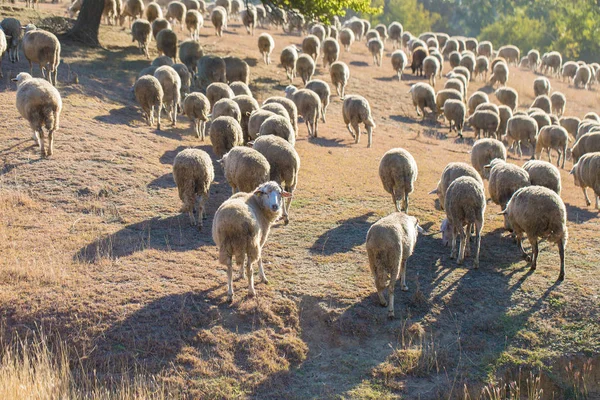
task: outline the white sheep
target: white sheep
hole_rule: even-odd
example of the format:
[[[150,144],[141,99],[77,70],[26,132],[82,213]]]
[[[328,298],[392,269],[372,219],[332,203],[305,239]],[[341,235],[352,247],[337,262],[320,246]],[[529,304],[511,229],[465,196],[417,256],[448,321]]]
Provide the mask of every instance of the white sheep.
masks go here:
[[[377,38],[374,38],[369,40],[367,44],[369,51],[372,55],[374,64],[381,68],[383,55],[384,45],[381,40]]]
[[[397,212],[402,211],[408,214],[409,200],[409,195],[414,189],[414,184],[417,179],[418,173],[418,168],[416,162],[411,154],[406,150],[402,148],[393,148],[385,153],[380,162],[379,169],[379,175],[385,190],[392,195],[392,199]],[[402,206],[400,207],[400,201],[402,201]]]
[[[156,39],[161,30],[167,29],[171,29],[171,25],[169,21],[163,18],[157,18],[151,23],[154,40],[155,39]]]
[[[586,65],[582,65],[577,68],[574,79],[573,83],[575,88],[577,88],[581,85],[584,89],[588,89],[588,88],[592,75],[590,68]]]
[[[531,185],[543,186],[555,191],[559,196],[561,192],[561,177],[560,172],[557,167],[548,162],[540,160],[529,160],[523,165],[523,169],[528,173]]]
[[[188,10],[185,15],[185,23],[186,27],[190,33],[192,39],[199,40],[200,30],[203,26],[204,21],[202,15],[196,10]]]
[[[463,162],[450,162],[444,169],[436,188],[428,194],[436,194],[438,197],[440,209],[445,211],[445,204],[446,192],[451,183],[458,178],[462,176],[469,176],[475,179],[483,186],[483,182],[479,174],[475,168],[468,164]]]
[[[163,99],[163,104],[165,107],[173,125],[176,126],[178,110],[181,98],[181,79],[175,70],[170,66],[161,66],[155,71],[154,76],[160,83],[163,89],[164,96]]]
[[[418,116],[422,116],[422,120],[426,119],[425,118],[425,107],[429,108],[431,110],[434,117],[434,119],[438,112],[435,99],[435,91],[430,85],[425,83],[420,82],[413,85],[409,91],[411,95],[413,104],[416,110]]]
[[[329,104],[330,94],[331,96],[329,85],[325,82],[321,80],[317,79],[313,79],[307,83],[306,82],[305,88],[313,91],[318,95],[321,101],[321,119],[324,124],[326,121],[326,114],[327,108]]]
[[[471,163],[483,179],[489,179],[489,169],[485,170],[485,166],[490,164],[492,160],[498,158],[504,160],[507,158],[507,151],[503,143],[498,140],[490,138],[483,139],[480,139],[475,142],[471,150]]]
[[[470,96],[467,102],[468,110],[470,115],[474,113],[476,108],[481,104],[485,103],[489,103],[489,99],[486,93],[485,93],[481,91],[477,91]]]
[[[140,52],[146,56],[146,58],[149,58],[148,47],[149,43],[151,40],[152,31],[150,23],[147,21],[138,19],[133,22],[131,30],[132,38],[132,42],[137,41]]]
[[[299,115],[301,115],[304,119],[307,127],[308,133],[310,137],[318,137],[318,121],[321,116],[321,101],[318,95],[313,91],[306,89],[302,89],[298,90],[295,86],[288,86],[285,90],[286,97],[294,102],[296,106]]]
[[[449,122],[449,132],[452,132],[453,127],[456,132],[457,132],[458,136],[462,138],[462,131],[464,126],[466,114],[466,108],[463,101],[454,99],[449,99],[444,102],[443,110],[444,116]]]
[[[210,110],[210,104],[206,96],[199,92],[194,92],[186,96],[183,103],[183,110],[185,115],[191,120],[194,131],[197,137],[204,141],[205,135],[205,125],[209,118]]]
[[[330,66],[338,60],[340,52],[340,48],[338,42],[334,38],[328,38],[323,41],[322,50],[323,48],[323,63],[324,67]]]
[[[295,77],[296,69],[296,64],[299,58],[298,53],[296,47],[292,45],[293,46],[288,46],[283,49],[280,58],[280,62],[284,68],[287,76],[291,83]],[[314,72],[314,65],[313,67],[313,74]]]
[[[264,63],[268,65],[272,62],[271,61],[270,56],[275,46],[275,43],[273,37],[267,33],[262,33],[258,38],[258,48],[263,58]]]
[[[215,32],[216,36],[221,37],[223,33],[223,30],[227,29],[227,11],[222,6],[216,6],[211,13],[211,22],[215,28]]]
[[[552,112],[560,118],[564,113],[566,105],[566,99],[565,95],[560,92],[554,91],[550,97],[551,103]]]
[[[263,136],[272,135],[280,137],[289,142],[293,147],[295,144],[295,135],[293,127],[289,121],[289,117],[285,117],[280,115],[273,115],[266,119],[261,125],[259,129],[258,136]]]
[[[28,121],[33,132],[33,138],[36,144],[40,146],[41,157],[50,157],[53,153],[54,134],[59,128],[59,119],[62,108],[62,101],[59,91],[48,82],[42,79],[36,78],[32,78],[30,74],[21,72],[12,80],[17,82],[16,105],[17,109],[23,118]],[[44,127],[48,132],[48,139],[49,141],[47,151],[44,144],[45,140]]]
[[[350,71],[348,67],[343,61],[337,61],[330,65],[330,76],[333,84],[339,97],[343,100],[345,97],[345,88],[347,84],[350,77]]]
[[[161,117],[164,95],[163,89],[157,78],[156,79],[153,74],[141,76],[136,82],[134,86],[134,90],[135,96],[143,111],[143,115],[150,127],[154,124],[154,117],[156,111],[157,123],[157,129],[161,130]]]
[[[346,52],[349,52],[351,46],[355,39],[355,35],[353,31],[349,28],[345,28],[341,30],[339,35],[340,41]]]
[[[227,116],[222,116],[212,120],[209,130],[209,134],[214,153],[217,157],[225,159],[225,154],[228,154],[234,147],[243,145],[243,133],[239,122],[234,118]],[[249,191],[250,189],[242,191]]]
[[[540,159],[542,151],[546,149],[548,153],[549,162],[552,163],[551,150],[556,150],[558,154],[557,162],[557,166],[559,166],[562,155],[562,168],[564,169],[565,162],[569,137],[567,130],[561,126],[551,125],[541,127],[536,137],[535,158]]]
[[[504,210],[507,203],[517,190],[530,185],[529,175],[524,169],[504,160],[498,158],[491,160],[490,164],[483,167],[489,171],[489,183],[488,188],[491,200],[500,206]],[[509,223],[505,216],[505,228],[510,229]]]
[[[343,118],[347,128],[355,140],[355,144],[359,143],[361,133],[359,124],[363,123],[367,131],[368,139],[368,148],[372,147],[372,132],[376,126],[372,116],[369,102],[364,97],[357,95],[349,95],[345,97],[342,110]]]
[[[587,187],[591,187],[594,193],[595,203],[596,209],[600,209],[600,152],[593,152],[582,155],[570,172],[574,177],[574,182],[576,186],[581,187],[586,201],[586,205],[590,207],[591,203],[587,194]]]
[[[538,132],[538,125],[535,119],[525,115],[516,115],[508,120],[507,125],[506,134],[501,138],[507,142],[510,149],[514,145],[516,145],[520,159],[522,156],[521,144],[528,144],[531,149],[530,153],[533,159],[536,142],[535,138]]]
[[[167,12],[165,18],[170,21],[174,28],[178,22],[180,26],[180,30],[183,30],[183,27],[185,20],[187,9],[184,3],[177,1],[171,1],[167,6]]]
[[[267,284],[267,279],[263,270],[262,255],[262,249],[268,238],[270,227],[281,215],[283,198],[291,195],[283,190],[276,182],[267,182],[254,189],[251,193],[236,195],[227,200],[219,207],[214,216],[212,229],[213,239],[219,250],[219,262],[227,266],[228,288],[228,301],[233,302],[233,272],[232,259],[235,255],[236,262],[241,266],[240,276],[244,277],[244,263],[247,258],[245,271],[248,277],[249,291],[250,297],[255,295],[253,272],[253,263],[258,262],[260,279]]]
[[[198,149],[185,149],[178,153],[174,160],[173,167],[173,177],[178,189],[179,197],[183,203],[181,212],[187,212],[192,226],[198,226],[200,230],[203,225],[203,221],[205,205],[210,196],[210,187],[214,179],[214,169],[211,158],[205,151]]]
[[[311,80],[314,74],[315,70],[315,63],[312,57],[306,54],[301,54],[298,58],[296,65],[296,69],[298,74],[301,78],[304,84]]]
[[[32,73],[33,63],[39,64],[42,75],[46,78],[46,71],[48,75],[47,80],[56,87],[57,81],[58,66],[60,62],[61,45],[57,37],[52,33],[36,28],[35,25],[30,24],[25,27],[25,33],[22,40],[22,46],[24,54],[29,63],[30,69],[30,76]]]
[[[148,3],[145,10],[146,18],[149,23],[151,23],[155,20],[161,18],[163,18],[163,13],[161,8],[159,4],[153,1],[149,3]]]
[[[157,50],[164,55],[169,57],[174,60],[176,59],[177,49],[177,45],[178,41],[176,33],[172,30],[167,28],[160,30],[156,37],[157,46]]]
[[[316,64],[320,51],[320,41],[318,37],[314,35],[307,35],[303,40],[302,45],[302,49],[303,53],[311,57]]]

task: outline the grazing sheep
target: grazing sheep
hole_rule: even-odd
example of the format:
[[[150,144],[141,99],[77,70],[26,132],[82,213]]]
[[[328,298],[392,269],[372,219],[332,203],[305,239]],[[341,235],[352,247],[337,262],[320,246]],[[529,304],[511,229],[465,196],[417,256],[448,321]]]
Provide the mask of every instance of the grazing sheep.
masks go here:
[[[61,45],[56,36],[52,33],[36,28],[35,25],[30,24],[25,27],[25,33],[22,40],[22,48],[26,59],[28,60],[30,68],[30,76],[32,73],[33,63],[39,64],[42,75],[46,79],[46,71],[48,80],[52,85],[56,86],[57,82],[58,65],[60,64],[60,59]]]
[[[300,166],[300,157],[292,145],[287,141],[280,137],[272,135],[259,136],[253,143],[252,147],[266,158],[270,166],[270,180],[282,185],[286,192],[293,194],[297,185],[298,177]],[[283,206],[283,218],[286,225],[289,223],[289,212],[293,196],[289,196]]]
[[[461,79],[457,78],[451,78],[446,81],[446,82],[444,86],[444,89],[453,89],[457,91],[462,94],[463,100],[464,100],[466,93],[466,91],[464,83]]]
[[[295,103],[291,100],[285,97],[278,96],[274,96],[266,99],[263,103],[263,107],[268,104],[274,103],[279,104],[284,107],[288,114],[291,123],[294,128],[295,136],[298,137],[298,127],[297,123],[298,117],[298,110]]]
[[[446,101],[451,99],[455,100],[464,101],[462,94],[458,90],[452,89],[443,89],[438,91],[436,95],[436,106],[439,110],[443,110],[445,105]]]
[[[413,85],[409,91],[411,95],[413,104],[416,110],[418,116],[422,116],[422,120],[426,119],[425,118],[425,107],[428,107],[432,112],[434,119],[437,115],[438,111],[435,100],[435,92],[433,88],[428,84],[419,82]]]
[[[385,153],[379,165],[379,175],[385,190],[392,195],[392,199],[397,212],[402,211],[408,214],[409,200],[409,195],[414,189],[414,183],[417,179],[418,173],[417,165],[413,157],[407,150],[400,148],[393,148]],[[400,207],[400,201],[402,201],[402,206]]]
[[[340,31],[339,37],[340,41],[346,52],[350,52],[350,47],[354,41],[355,40],[355,36],[352,30],[347,28],[345,28]]]
[[[151,26],[148,21],[138,19],[133,22],[131,31],[132,37],[132,42],[138,41],[138,46],[141,53],[142,53],[149,59],[148,45],[151,40],[152,36],[151,37],[152,31]]]
[[[577,68],[573,82],[575,89],[582,85],[584,89],[588,89],[589,84],[592,76],[590,68],[586,65],[582,65]]]
[[[541,63],[540,54],[537,50],[533,49],[528,52],[527,56],[528,64],[529,68],[532,69],[536,73]]]
[[[477,91],[470,96],[467,102],[468,109],[469,111],[469,115],[473,114],[474,113],[476,108],[481,104],[485,103],[489,103],[489,99],[486,93],[479,91]]]
[[[152,31],[154,39],[156,39],[158,35],[162,30],[167,29],[171,29],[171,25],[169,21],[163,18],[156,18],[152,23]]]
[[[245,61],[238,57],[229,56],[223,58],[225,65],[226,82],[234,82],[238,81],[243,83],[247,85],[250,79],[250,67]]]
[[[444,57],[449,57],[450,53],[457,51],[458,53],[459,49],[459,45],[457,40],[455,39],[449,39],[442,50],[442,55],[443,53]]]
[[[6,36],[3,30],[0,27],[0,78],[3,77],[2,68],[1,69],[2,59],[6,51],[8,46]]]
[[[254,30],[258,19],[257,15],[257,11],[255,6],[249,3],[247,8],[241,12],[242,21],[245,28],[248,34],[254,35]]]
[[[534,94],[536,97],[542,95],[549,95],[551,89],[551,85],[549,80],[547,78],[543,77],[538,77],[540,78],[535,79],[533,83]]]
[[[555,191],[559,196],[561,192],[561,177],[558,168],[548,162],[540,160],[528,160],[523,166],[523,168],[529,175],[530,182],[532,185],[543,186]]]
[[[584,135],[590,132],[598,131],[600,129],[600,125],[598,122],[591,120],[583,119],[579,124],[576,132],[576,136],[575,139],[577,140]]]
[[[513,116],[512,110],[508,106],[504,105],[502,105],[498,107],[498,112],[500,119],[500,123],[498,129],[498,136],[501,137],[506,134],[507,124],[508,120]]]
[[[369,260],[369,264],[381,306],[388,308],[388,318],[394,318],[394,295],[396,282],[400,277],[400,286],[403,291],[407,291],[406,278],[407,261],[414,251],[418,233],[423,231],[418,224],[418,218],[397,212],[381,219],[372,225],[367,234],[366,241],[366,248]],[[388,300],[384,298],[384,291],[387,287]]]
[[[368,101],[364,97],[357,95],[347,95],[344,100],[342,111],[344,123],[354,139],[355,139],[355,145],[359,143],[361,133],[359,124],[364,123],[368,137],[368,148],[372,147],[372,132],[376,126],[372,117],[370,106]]]
[[[464,99],[465,98],[466,99],[467,94],[468,82],[467,78],[464,75],[453,72],[452,72],[448,74],[448,78],[449,78],[445,85],[445,88],[454,88],[458,90],[458,88],[454,86],[456,85],[451,86],[447,83],[450,81],[454,82],[458,80],[462,83],[461,87]]]
[[[428,194],[437,194],[439,201],[440,209],[445,211],[445,204],[446,192],[451,183],[461,176],[468,176],[474,178],[483,188],[483,182],[477,170],[467,163],[461,162],[451,162],[443,170],[440,180],[438,181],[437,188]]]
[[[229,116],[220,116],[212,120],[209,130],[209,134],[214,153],[217,157],[221,158],[232,149],[236,146],[243,146],[243,132],[237,120]]]
[[[503,62],[498,62],[492,69],[492,74],[490,77],[490,85],[493,86],[497,83],[501,84],[501,85],[505,86],[508,80],[509,72],[508,65]]]
[[[508,107],[511,111],[515,111],[518,105],[518,95],[517,91],[511,88],[507,87],[502,87],[495,90],[495,95],[498,101],[502,104]]]
[[[296,69],[302,80],[304,85],[311,80],[313,75],[315,71],[315,63],[312,57],[306,54],[301,54],[298,58],[296,65]]]
[[[15,18],[4,18],[0,23],[0,28],[4,31],[7,41],[7,47],[9,59],[11,63],[15,63],[19,61],[19,53],[18,49],[21,44],[24,32],[24,31],[19,20]]]
[[[340,52],[340,48],[337,40],[330,38],[323,40],[323,63],[324,67],[330,66],[338,60]]]
[[[236,92],[236,97],[233,98],[233,101],[235,101],[240,109],[241,115],[240,125],[242,129],[244,143],[246,143],[250,140],[248,131],[249,127],[249,119],[251,114],[260,108],[258,103],[251,95],[243,94],[237,94]]]
[[[552,110],[551,102],[550,98],[546,95],[538,95],[534,100],[530,108],[538,108],[544,111],[545,113],[550,114]]]
[[[262,282],[267,283],[267,279],[264,273],[261,252],[268,238],[270,227],[281,215],[283,198],[291,195],[283,190],[276,182],[267,182],[257,187],[253,188],[250,193],[233,196],[222,204],[215,213],[212,229],[213,239],[219,248],[219,262],[227,266],[228,288],[228,301],[233,302],[233,272],[232,259],[234,255],[237,263],[241,266],[240,275],[244,278],[244,263],[247,258],[246,271],[248,278],[249,296],[255,296],[253,273],[253,263],[258,262],[260,278]]]
[[[263,183],[268,181],[270,170],[269,164],[265,157],[257,151],[249,147],[235,146],[226,154],[222,158],[219,162],[222,164],[226,179],[232,189],[233,195],[239,191],[249,193]]]
[[[406,51],[408,48],[408,44],[413,38],[412,34],[410,32],[406,31],[402,34],[401,39],[402,49],[403,47]]]
[[[453,72],[457,75],[462,75],[465,79],[465,87],[467,87],[468,83],[471,79],[471,74],[467,68],[462,66],[458,66],[453,68]]]
[[[271,61],[270,59],[270,55],[274,48],[275,44],[274,40],[270,34],[266,33],[262,33],[258,38],[258,47],[261,54],[265,63],[265,64],[269,65]]]
[[[248,124],[248,136],[249,140],[253,140],[257,138],[260,130],[260,127],[265,120],[274,115],[276,115],[275,113],[269,110],[262,109],[258,109],[252,113],[249,117]]]
[[[183,203],[181,210],[183,213],[187,212],[192,226],[198,226],[200,230],[203,225],[204,207],[210,196],[210,187],[214,179],[214,169],[211,158],[205,151],[198,149],[185,149],[177,154],[174,160],[173,167],[173,177],[178,189],[179,197]]]
[[[561,54],[555,51],[547,53],[542,57],[542,72],[546,72],[549,70],[554,77],[560,74],[562,62],[562,58]]]
[[[302,49],[303,53],[313,58],[313,59],[316,64],[320,51],[320,41],[318,37],[314,35],[309,35],[304,38],[302,45]]]
[[[156,19],[163,18],[163,13],[161,8],[159,4],[153,1],[147,4],[145,12],[147,21],[150,23],[154,22]]]
[[[298,60],[298,52],[295,46],[291,45],[293,46],[288,46],[283,49],[280,57],[280,61],[285,70],[287,76],[291,83],[295,77],[297,60]],[[314,66],[314,60],[312,65]],[[314,74],[314,67],[313,71]]]
[[[143,76],[154,76],[154,73],[158,67],[154,66],[150,66],[141,70],[137,77],[137,79],[141,78]]]
[[[179,58],[181,62],[185,65],[192,74],[196,74],[198,69],[197,68],[197,64],[199,60],[203,57],[203,51],[202,47],[198,41],[194,40],[186,40],[180,44],[179,49]]]
[[[459,66],[462,58],[461,54],[457,51],[452,51],[448,56],[449,63],[452,68]]]
[[[437,58],[433,56],[427,56],[423,61],[423,72],[426,78],[428,79],[431,86],[434,87],[436,82],[435,79],[438,73],[440,66],[439,62]]]
[[[206,96],[209,100],[212,109],[215,103],[223,98],[227,98],[231,99],[236,96],[231,89],[227,84],[220,82],[214,82],[209,85],[206,90]]]
[[[204,141],[205,135],[205,125],[209,118],[210,110],[210,104],[207,98],[202,93],[194,92],[186,96],[183,103],[183,112],[192,122],[193,129],[197,137]]]
[[[214,103],[211,115],[213,119],[223,116],[228,116],[234,118],[239,124],[241,121],[241,112],[237,102],[236,102],[230,98],[222,98]]]
[[[465,68],[469,71],[470,76],[472,76],[474,71],[475,71],[476,62],[477,62],[475,57],[473,53],[469,52],[465,52],[465,53],[460,56],[462,56],[459,65]]]
[[[464,261],[464,257],[470,255],[470,236],[473,225],[475,229],[475,242],[476,246],[474,264],[476,270],[479,266],[479,258],[481,238],[481,233],[484,223],[484,216],[486,205],[486,201],[483,184],[478,175],[479,181],[473,177],[463,175],[455,179],[449,186],[446,193],[445,202],[446,218],[442,224],[442,228],[445,237],[450,237],[452,243],[451,258],[457,258],[456,238],[460,235],[460,247],[458,253],[457,264],[461,265]]]
[[[478,56],[476,59],[475,66],[473,72],[474,78],[481,77],[483,81],[487,81],[487,76],[489,69],[489,60],[487,57],[483,56]]]
[[[337,61],[330,65],[330,76],[332,83],[336,89],[338,96],[343,100],[345,96],[345,88],[350,77],[350,71],[348,67],[343,61]]]
[[[188,10],[185,15],[185,23],[186,27],[190,33],[192,39],[199,40],[199,34],[200,30],[203,26],[203,18],[201,14],[196,10]]]
[[[392,53],[391,58],[392,67],[397,74],[399,80],[402,80],[402,73],[408,62],[407,57],[403,50],[397,50]]]
[[[393,21],[388,27],[388,32],[389,38],[392,42],[393,48],[393,50],[400,48],[402,39],[403,27],[399,22]]]
[[[353,18],[345,23],[346,29],[350,29],[353,33],[354,38],[355,37],[357,41],[361,40],[363,35],[366,33],[365,26],[359,19]]]
[[[506,160],[507,156],[507,151],[503,143],[495,139],[487,138],[485,139],[480,139],[475,142],[471,151],[471,163],[473,166],[483,179],[489,179],[489,169],[485,169],[485,166],[490,164],[492,160],[497,159]]]
[[[561,117],[559,121],[560,125],[566,129],[568,133],[574,137],[577,135],[577,131],[580,123],[582,123],[580,119],[576,117],[563,117],[565,116]]]
[[[471,52],[474,53],[477,51],[478,45],[478,40],[475,38],[467,38],[465,41],[465,48],[466,50]]]
[[[551,150],[555,150],[558,152],[557,167],[559,166],[561,157],[562,156],[562,166],[563,170],[565,162],[569,137],[568,133],[565,128],[560,126],[551,125],[540,128],[538,135],[536,137],[535,159],[540,159],[543,150],[547,148],[549,161],[552,162],[551,154]]]
[[[450,132],[452,132],[453,126],[454,122],[454,129],[457,133],[459,137],[462,137],[462,128],[463,130],[466,114],[466,108],[463,101],[454,99],[449,99],[444,102],[443,110],[445,118],[449,121],[450,127]]]
[[[17,82],[16,107],[22,117],[28,121],[33,132],[33,138],[35,142],[40,148],[41,157],[50,157],[53,153],[54,134],[59,128],[59,119],[62,108],[62,100],[60,94],[52,84],[42,79],[36,78],[32,78],[30,74],[21,72],[11,80]],[[44,143],[45,141],[44,126],[48,132],[48,146],[46,150]]]
[[[157,67],[157,68],[164,65],[173,66],[174,62],[172,58],[168,56],[163,55],[163,56],[156,57],[151,63],[151,66]]]
[[[428,55],[428,50],[421,48],[416,48],[412,53],[412,59],[411,68],[413,76],[416,73],[417,76],[423,76],[423,62]]]
[[[521,144],[527,143],[531,149],[531,158],[534,159],[534,151],[536,144],[536,136],[538,132],[538,126],[537,122],[534,118],[524,115],[516,115],[508,120],[506,134],[502,139],[507,141],[510,149],[514,145],[516,145],[520,159],[522,156]]]
[[[329,104],[329,99],[331,94],[329,85],[325,82],[318,79],[314,79],[310,81],[305,85],[306,89],[314,91],[319,97],[321,101],[321,119],[323,123],[326,123],[326,114],[327,108]]]
[[[181,96],[181,81],[180,77],[174,69],[170,66],[161,66],[155,71],[154,76],[160,83],[162,87],[164,95],[163,96],[163,104],[172,122],[173,126],[176,126],[177,117]]]
[[[559,249],[560,259],[560,273],[557,281],[563,281],[565,276],[565,249],[568,237],[568,232],[566,224],[566,208],[560,196],[550,189],[540,186],[532,186],[523,188],[515,192],[503,213],[514,231],[518,245],[522,253],[531,264],[530,270],[535,270],[537,266],[538,250],[538,238],[544,238],[550,243],[556,243]],[[524,251],[522,242],[524,232],[532,246],[532,258]]]
[[[289,121],[290,120],[290,116],[285,107],[282,105],[278,103],[270,103],[266,104],[263,104],[260,108],[260,109],[272,112],[273,114],[278,115],[285,118]]]
[[[482,111],[486,110],[494,112],[495,114],[499,116],[500,112],[499,111],[499,107],[496,105],[492,103],[482,103],[476,107],[475,111]]]
[[[125,19],[129,17],[129,27],[131,28],[132,21],[139,18],[142,18],[144,11],[144,4],[142,0],[126,0],[122,11],[119,16],[120,20],[120,26],[123,26]]]
[[[590,207],[591,203],[587,194],[587,187],[591,187],[594,193],[595,203],[596,209],[600,209],[600,152],[591,152],[581,156],[575,164],[570,172],[574,177],[574,182],[576,186],[581,187],[586,201],[586,205]]]
[[[528,115],[535,120],[536,120],[538,128],[538,133],[543,127],[552,125],[552,121],[549,115],[544,112],[544,111],[540,109],[535,108],[533,109],[528,110]]]
[[[572,81],[575,77],[578,67],[577,63],[576,63],[572,61],[568,61],[562,66],[561,75],[563,82],[565,78],[566,78],[568,82]]]
[[[586,120],[593,120],[597,122],[600,122],[600,117],[597,113],[593,112],[590,112],[586,113],[583,119]]]
[[[240,18],[240,12],[243,8],[243,4],[244,4],[242,0],[232,0],[231,3],[231,13],[229,14],[231,17],[239,20]]]
[[[272,135],[280,137],[288,142],[293,146],[295,145],[295,135],[293,127],[289,121],[289,117],[285,117],[280,115],[272,115],[263,122],[259,128],[258,137],[263,136]],[[269,106],[279,105],[274,103]]]
[[[520,50],[516,46],[509,45],[503,46],[498,50],[498,57],[503,57],[507,62],[507,64],[512,64],[517,66],[520,59]]]
[[[529,176],[527,172],[522,168],[500,159],[494,159],[484,168],[489,169],[489,183],[488,187],[491,200],[495,203],[501,206],[502,210],[506,209],[506,205],[515,192],[519,189],[530,185]],[[505,215],[505,228],[510,230],[511,227]]]
[[[308,133],[310,137],[317,137],[318,133],[318,120],[321,116],[320,114],[322,109],[320,97],[314,92],[312,90],[304,89],[299,90],[293,86],[288,86],[285,90],[286,97],[294,102],[297,108],[298,114],[304,118],[307,127]]]
[[[227,20],[231,14],[232,10],[232,0],[216,0],[214,4],[215,8],[220,6],[221,7],[222,7],[225,12],[226,19],[224,20]]]
[[[174,28],[177,23],[181,24],[180,25],[180,30],[183,30],[183,24],[185,20],[187,10],[185,4],[179,1],[171,1],[167,7],[167,12],[165,18],[171,22]]]
[[[500,122],[499,114],[489,110],[477,110],[467,119],[467,123],[475,130],[475,136],[478,140],[481,136],[482,129],[485,137],[490,137],[497,138],[496,133],[498,129]]]
[[[374,39],[381,40],[380,36],[377,30],[372,29],[368,31],[367,32],[365,36],[367,43],[371,40]]]
[[[560,92],[555,92],[550,96],[551,104],[551,111],[555,114],[560,118],[564,113],[566,105],[566,99],[565,95]]]
[[[223,30],[227,29],[227,12],[224,7],[216,6],[211,13],[211,22],[215,28],[215,32],[216,36],[221,37],[223,33]]]
[[[177,45],[178,41],[176,33],[170,29],[163,29],[156,35],[157,48],[159,52],[175,60],[177,52]]]
[[[378,24],[375,28],[375,29],[379,34],[381,40],[385,43],[388,38],[388,34],[387,27],[383,24]]]
[[[592,132],[585,134],[579,138],[578,138],[571,151],[573,162],[577,163],[581,157],[585,154],[600,151],[600,131]]]

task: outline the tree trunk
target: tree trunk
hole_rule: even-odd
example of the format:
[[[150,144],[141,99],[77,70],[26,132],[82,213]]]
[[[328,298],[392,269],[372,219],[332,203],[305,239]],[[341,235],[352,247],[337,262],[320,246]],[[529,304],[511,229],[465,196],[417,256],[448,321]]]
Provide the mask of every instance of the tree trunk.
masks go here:
[[[105,0],[84,0],[78,17],[76,22],[72,29],[66,34],[71,39],[82,42],[91,46],[99,46],[98,33],[104,7]]]

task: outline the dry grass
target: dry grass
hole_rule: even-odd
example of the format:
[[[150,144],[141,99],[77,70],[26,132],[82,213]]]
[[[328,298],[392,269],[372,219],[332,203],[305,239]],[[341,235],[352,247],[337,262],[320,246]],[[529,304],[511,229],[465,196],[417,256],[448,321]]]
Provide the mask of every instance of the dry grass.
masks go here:
[[[448,161],[469,161],[470,132],[465,141],[446,136],[447,126],[418,123],[406,92],[415,79],[397,82],[387,60],[382,68],[373,68],[365,45],[357,43],[342,58],[352,70],[347,91],[369,98],[377,125],[372,149],[354,145],[341,120],[341,100],[332,97],[326,123],[319,126],[319,138],[309,141],[302,123],[296,147],[303,162],[288,226],[275,226],[263,253],[269,285],[257,284],[257,299],[246,298],[246,282],[236,281],[237,301],[227,305],[225,279],[209,229],[215,210],[231,193],[218,166],[207,212],[206,229],[198,233],[179,212],[180,204],[171,174],[172,159],[185,147],[202,148],[214,157],[209,143],[196,141],[184,116],[178,127],[155,131],[144,123],[129,90],[136,74],[149,63],[140,55],[126,28],[101,26],[101,40],[108,50],[86,49],[64,42],[58,79],[64,105],[53,158],[41,161],[31,142],[29,128],[13,107],[16,88],[8,80],[0,82],[0,100],[4,105],[0,155],[0,335],[6,344],[41,328],[59,334],[65,344],[72,375],[97,376],[100,385],[121,382],[121,368],[130,375],[137,368],[181,398],[456,398],[464,383],[478,392],[489,382],[513,382],[518,369],[540,371],[545,396],[561,397],[573,387],[581,392],[582,380],[564,368],[573,361],[573,371],[582,371],[583,360],[592,359],[585,390],[592,394],[598,391],[600,340],[600,288],[597,283],[600,218],[595,210],[586,207],[567,170],[561,171],[569,228],[566,282],[557,285],[558,251],[542,243],[537,272],[531,274],[513,242],[503,233],[499,207],[489,203],[483,235],[480,270],[473,270],[470,259],[458,267],[437,237],[420,237],[407,271],[409,291],[396,293],[397,320],[389,321],[377,302],[363,244],[370,224],[393,210],[391,201],[380,185],[377,169],[381,154],[398,145],[410,151],[419,165],[419,175],[410,209],[428,229],[436,229],[443,218],[429,195]],[[281,95],[287,82],[281,67],[261,64],[254,37],[248,36],[236,20],[222,38],[215,38],[208,23],[201,40],[206,53],[240,56],[251,65],[251,87],[260,103],[271,95]],[[553,79],[552,86],[568,96],[567,114],[580,116],[599,107],[598,92],[577,90]],[[0,8],[2,16],[18,16],[25,22],[63,12],[62,5],[42,4],[40,13],[10,7]],[[510,85],[520,90],[520,104],[531,105],[533,73],[512,69]],[[271,30],[279,50],[302,39]],[[5,77],[28,68],[25,59],[17,64],[3,63]],[[51,346],[52,361],[63,359],[58,347]],[[328,81],[328,72],[319,65],[316,77]],[[69,80],[69,70],[80,77],[77,85]],[[490,89],[474,81],[469,90]],[[520,166],[526,160],[509,159]]]

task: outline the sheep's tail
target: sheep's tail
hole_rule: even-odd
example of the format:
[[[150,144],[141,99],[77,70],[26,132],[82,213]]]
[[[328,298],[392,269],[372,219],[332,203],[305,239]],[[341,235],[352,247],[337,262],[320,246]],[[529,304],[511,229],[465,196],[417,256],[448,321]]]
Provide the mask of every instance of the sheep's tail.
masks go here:
[[[42,108],[41,113],[42,120],[47,130],[54,130],[58,129],[58,116],[55,112],[55,108],[51,105],[47,105]]]

